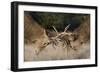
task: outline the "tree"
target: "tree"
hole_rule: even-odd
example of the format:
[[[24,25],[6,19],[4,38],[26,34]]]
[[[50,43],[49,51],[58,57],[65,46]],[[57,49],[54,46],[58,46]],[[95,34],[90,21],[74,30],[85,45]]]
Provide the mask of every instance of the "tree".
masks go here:
[[[66,13],[60,13],[46,12],[25,12],[28,13],[33,16],[32,17],[32,18],[37,21],[40,25],[44,27],[45,29],[52,30],[52,26],[55,26],[58,30],[59,31],[63,31],[64,28],[69,24],[71,24],[71,26],[68,30],[72,31],[76,29],[84,20],[84,17],[90,16],[87,14],[80,14]]]

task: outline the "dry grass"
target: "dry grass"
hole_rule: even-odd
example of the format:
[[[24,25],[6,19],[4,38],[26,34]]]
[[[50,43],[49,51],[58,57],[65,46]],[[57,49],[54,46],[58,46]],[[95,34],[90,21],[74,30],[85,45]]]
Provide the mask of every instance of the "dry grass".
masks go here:
[[[57,47],[56,49],[52,47],[52,45],[47,46],[45,49],[38,54],[35,53],[39,51],[39,48],[38,50],[34,44],[26,45],[25,46],[25,55],[24,53],[25,57],[25,61],[38,61],[53,60],[63,60],[67,59],[65,60],[76,59],[85,59],[90,58],[90,47],[89,43],[88,43],[81,45],[81,47],[77,47],[77,51],[75,51],[71,49],[66,49],[68,48],[64,49],[60,48]]]

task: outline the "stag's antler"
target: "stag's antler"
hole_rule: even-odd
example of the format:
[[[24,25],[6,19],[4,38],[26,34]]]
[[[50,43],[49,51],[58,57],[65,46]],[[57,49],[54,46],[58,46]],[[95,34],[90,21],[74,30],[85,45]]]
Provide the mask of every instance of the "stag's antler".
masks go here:
[[[67,35],[70,35],[74,33],[69,32],[71,33],[67,32],[67,31],[71,24],[70,24],[66,26],[64,32],[61,33],[60,36],[63,37]]]
[[[57,35],[58,35],[58,33],[57,29],[53,26],[52,26]]]
[[[70,24],[66,26],[64,32],[66,32],[70,26],[72,24]]]
[[[74,49],[72,45],[71,44],[71,40],[69,39],[70,35],[75,34],[72,32],[67,32],[67,31],[71,24],[70,24],[66,26],[63,32],[59,33],[55,27],[53,26],[52,26],[57,35],[53,37],[49,38],[48,36],[49,39],[50,40],[44,43],[43,44],[40,48],[41,48],[40,52],[41,51],[50,44],[56,49],[56,47],[60,47],[59,45],[61,44],[61,48],[68,48],[66,49],[71,48],[74,50],[77,50],[75,49]],[[65,41],[64,36],[66,36],[66,40]],[[46,33],[46,31],[44,30],[45,35]],[[39,54],[39,53],[38,52],[38,54]]]
[[[52,26],[57,35],[54,37],[52,38],[55,39],[59,37],[63,37],[67,35],[71,35],[73,33],[68,33],[66,32],[70,26],[72,24],[70,24],[66,26],[64,32],[60,33],[58,33],[57,29],[53,26]]]

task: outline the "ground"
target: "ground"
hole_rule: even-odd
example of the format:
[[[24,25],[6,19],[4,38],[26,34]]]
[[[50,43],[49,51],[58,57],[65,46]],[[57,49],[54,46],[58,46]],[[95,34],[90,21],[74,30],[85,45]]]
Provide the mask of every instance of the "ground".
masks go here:
[[[25,49],[24,52],[25,50],[24,56],[25,54],[24,58],[25,56],[25,61],[42,61],[46,60],[44,61],[49,60],[63,60],[68,59],[66,60],[73,59],[86,59],[90,57],[90,46],[88,42],[86,43],[81,45],[81,47],[77,47],[77,50],[76,51],[72,49],[69,49],[65,48],[67,49],[58,48],[54,49],[56,48],[52,48],[52,45],[49,45],[43,50],[38,54],[36,54],[36,51],[38,51],[37,47],[36,49],[35,46],[34,44],[29,44],[25,45]]]

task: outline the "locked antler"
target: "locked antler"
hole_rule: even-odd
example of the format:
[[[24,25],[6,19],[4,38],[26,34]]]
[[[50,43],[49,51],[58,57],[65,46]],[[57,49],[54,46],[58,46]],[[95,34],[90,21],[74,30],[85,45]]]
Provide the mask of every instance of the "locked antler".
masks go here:
[[[58,37],[58,32],[56,28],[53,26],[52,26],[57,35]]]
[[[70,27],[71,24],[69,24],[68,26],[65,27],[65,30],[62,32],[61,33],[58,33],[57,29],[54,26],[52,26],[57,35],[55,37],[51,37],[50,41],[44,44],[42,48],[45,48],[47,45],[49,45],[49,44],[57,45],[58,42],[57,41],[61,42],[60,40],[62,40],[65,45],[69,45],[71,49],[72,48],[72,46],[71,47],[70,40],[69,39],[67,39],[67,42],[66,41],[62,39],[64,36],[66,36],[66,35],[71,35],[71,34],[74,34],[70,32],[67,32],[68,29]],[[61,39],[59,40],[59,39]]]
[[[73,33],[67,33],[67,31],[71,24],[70,23],[67,27],[66,25],[64,32],[60,33],[59,34],[57,30],[53,25],[54,31],[55,31],[57,35],[54,37],[52,38],[56,38],[55,39],[59,37],[63,37],[67,35],[71,35]]]
[[[64,32],[66,32],[70,26],[72,24],[68,24],[70,25],[66,26]]]

